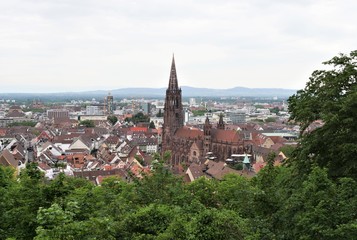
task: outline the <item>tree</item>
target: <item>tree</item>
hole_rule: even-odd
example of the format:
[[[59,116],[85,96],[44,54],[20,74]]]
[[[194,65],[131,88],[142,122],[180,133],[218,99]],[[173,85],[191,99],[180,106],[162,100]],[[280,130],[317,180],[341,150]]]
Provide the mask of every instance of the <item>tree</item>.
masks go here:
[[[332,66],[331,70],[315,70],[305,88],[289,98],[289,110],[291,113],[291,119],[300,123],[301,131],[301,143],[296,152],[295,156],[296,162],[302,171],[309,171],[313,163],[317,163],[320,167],[328,167],[330,176],[337,177],[350,176],[357,180],[357,165],[356,163],[357,149],[357,62],[357,51],[352,51],[349,55],[345,54],[340,54],[323,64]],[[323,122],[323,126],[314,130],[310,130],[309,127],[313,122],[319,120]]]
[[[163,114],[160,108],[159,111],[156,115],[156,117],[163,117]]]
[[[90,120],[82,120],[84,121],[80,121],[80,125],[85,126],[87,128],[91,128],[95,127],[95,125],[94,121]]]
[[[198,201],[206,207],[217,207],[218,203],[216,191],[217,191],[217,182],[213,180],[210,180],[204,177],[201,177],[192,182],[186,187],[191,196],[192,196]]]
[[[118,118],[116,116],[112,115],[110,116],[108,116],[107,119],[112,125],[115,125],[118,120]]]
[[[292,192],[289,197],[285,199],[281,199],[281,205],[279,210],[275,213],[273,219],[278,220],[275,224],[276,228],[272,230],[279,236],[277,239],[293,239],[297,236],[301,239],[354,239],[357,232],[356,224],[357,210],[357,194],[356,181],[350,178],[342,178],[335,182],[328,177],[327,170],[317,167],[313,167],[311,172],[299,187]]]
[[[223,208],[231,210],[238,212],[241,216],[246,217],[250,217],[253,213],[252,209],[246,206],[253,206],[253,202],[254,196],[257,192],[257,189],[253,187],[251,183],[247,178],[233,174],[226,174],[223,178],[218,184],[218,185],[214,191],[218,191],[217,197],[220,203],[219,205]]]
[[[2,215],[0,227],[4,230],[3,231],[0,237],[1,239],[11,237],[18,239],[33,239],[36,233],[35,232],[37,225],[36,217],[38,208],[41,207],[48,206],[43,193],[43,175],[34,163],[26,165],[26,169],[22,170],[18,182],[11,187],[6,193],[5,199],[7,199],[3,207],[4,214]]]
[[[156,128],[154,123],[155,122],[151,121],[149,127],[149,128],[154,129]]]
[[[291,158],[289,157],[293,156],[293,152],[296,148],[295,146],[289,145],[285,145],[281,147],[280,150],[281,151],[282,151],[287,158]]]
[[[135,179],[135,185],[137,193],[138,202],[142,204],[154,203],[167,204],[184,204],[187,197],[183,189],[184,189],[183,180],[173,175],[169,169],[160,161],[153,165],[153,172],[149,175],[145,175],[143,179]]]
[[[193,115],[196,116],[204,116],[204,114],[208,111],[206,109],[203,109],[199,110],[192,110]]]
[[[265,122],[276,122],[276,118],[274,117],[269,117],[265,119]]]
[[[37,122],[33,121],[22,121],[18,122],[15,122],[8,124],[8,127],[21,126],[27,126],[32,127],[36,126]]]
[[[220,210],[214,209],[205,209],[193,218],[191,225],[192,230],[191,234],[195,237],[192,239],[228,239],[237,240],[246,238],[248,230],[246,223],[236,212],[224,209]]]
[[[11,200],[10,199],[8,195],[9,195],[9,191],[11,191],[12,186],[17,183],[16,182],[14,172],[15,172],[13,168],[0,165],[0,219],[3,219],[0,222],[0,239],[4,239],[1,236],[6,236],[6,233],[8,229],[6,229],[7,226],[6,221],[7,209]]]
[[[127,216],[120,225],[121,229],[116,230],[121,235],[116,235],[117,239],[156,239],[155,237],[164,232],[169,225],[172,220],[175,209],[167,205],[163,205],[151,204],[141,208],[137,211],[127,215]]]
[[[278,107],[273,107],[275,108],[271,108],[269,109],[271,113],[274,113],[278,115],[280,110]]]
[[[136,124],[140,122],[149,122],[150,118],[146,115],[145,115],[141,112],[140,112],[136,114],[131,118],[126,118],[125,121],[128,122],[134,122],[132,123]]]

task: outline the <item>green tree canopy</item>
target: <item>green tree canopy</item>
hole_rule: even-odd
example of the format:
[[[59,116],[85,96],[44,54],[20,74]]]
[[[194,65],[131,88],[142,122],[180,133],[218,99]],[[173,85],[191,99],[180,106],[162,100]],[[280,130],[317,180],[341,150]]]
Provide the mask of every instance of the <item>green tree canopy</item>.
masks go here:
[[[155,122],[151,121],[149,127],[149,128],[154,129],[156,128],[154,123]]]
[[[118,118],[116,116],[112,115],[110,116],[108,116],[107,119],[112,125],[115,125],[118,120]]]
[[[19,126],[27,126],[32,127],[36,126],[37,122],[33,121],[22,121],[18,122],[14,122],[7,125],[10,127]]]
[[[95,125],[94,121],[90,120],[82,120],[84,121],[80,121],[80,125],[84,126],[88,128],[92,128],[96,126]]]
[[[330,66],[330,70],[315,70],[305,88],[289,98],[289,109],[292,119],[300,123],[302,136],[300,145],[296,154],[296,159],[299,161],[301,169],[309,169],[312,163],[316,163],[320,166],[324,167],[328,167],[330,175],[335,177],[346,176],[351,176],[357,179],[357,164],[356,160],[357,152],[357,68],[357,51],[353,51],[349,54],[340,54],[323,64]],[[311,131],[309,128],[315,120],[322,120],[323,126]]]
[[[160,108],[158,112],[156,115],[156,117],[163,117],[163,114]]]
[[[134,122],[132,123],[136,124],[140,122],[149,122],[150,120],[150,118],[146,115],[145,115],[141,112],[140,112],[136,114],[131,118],[126,118],[125,121],[128,122]]]

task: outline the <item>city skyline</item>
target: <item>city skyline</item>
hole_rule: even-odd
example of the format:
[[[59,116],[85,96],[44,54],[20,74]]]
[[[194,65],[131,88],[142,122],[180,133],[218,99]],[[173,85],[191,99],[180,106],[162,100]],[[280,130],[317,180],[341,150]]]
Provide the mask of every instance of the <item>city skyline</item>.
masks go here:
[[[156,1],[152,2],[100,1],[30,1],[0,1],[1,34],[0,55],[2,92],[54,92],[108,90],[132,87],[144,87],[163,88],[167,87],[171,58],[175,55],[179,86],[186,86],[225,89],[239,86],[251,88],[276,88],[299,89],[304,87],[313,70],[322,68],[322,62],[330,59],[339,53],[348,53],[353,50],[357,37],[354,25],[357,19],[353,12],[357,5],[354,1],[276,1],[267,3],[261,0],[249,1]]]

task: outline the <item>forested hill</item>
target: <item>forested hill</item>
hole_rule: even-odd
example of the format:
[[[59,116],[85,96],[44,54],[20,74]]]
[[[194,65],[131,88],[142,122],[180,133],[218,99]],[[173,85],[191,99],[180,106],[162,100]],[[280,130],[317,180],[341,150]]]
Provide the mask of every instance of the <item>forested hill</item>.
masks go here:
[[[44,93],[0,93],[0,97],[6,97],[19,99],[28,98],[43,98],[45,99],[50,98],[61,99],[94,98],[102,98],[108,95],[109,90],[113,96],[118,98],[127,97],[155,97],[164,98],[165,96],[166,88],[121,88],[123,89],[105,90],[74,92]],[[182,86],[182,93],[184,97],[258,97],[281,97],[286,98],[296,93],[296,90],[279,88],[252,88],[238,87],[225,89],[198,88],[186,86]]]
[[[70,178],[60,174],[55,180],[47,182],[35,164],[29,164],[17,180],[12,169],[0,166],[0,239],[206,239],[356,239],[357,234],[357,124],[357,50],[347,55],[342,54],[325,63],[332,66],[332,70],[314,71],[306,88],[289,98],[289,108],[293,120],[301,123],[302,133],[300,144],[283,166],[274,167],[273,163],[274,155],[270,156],[267,166],[252,179],[248,179],[234,175],[227,175],[222,181],[200,178],[189,184],[185,184],[181,179],[172,175],[161,161],[156,165],[152,174],[128,183],[114,178],[106,178],[101,186],[95,186],[84,179]],[[322,120],[325,124],[321,127],[309,133],[308,126],[316,120]]]

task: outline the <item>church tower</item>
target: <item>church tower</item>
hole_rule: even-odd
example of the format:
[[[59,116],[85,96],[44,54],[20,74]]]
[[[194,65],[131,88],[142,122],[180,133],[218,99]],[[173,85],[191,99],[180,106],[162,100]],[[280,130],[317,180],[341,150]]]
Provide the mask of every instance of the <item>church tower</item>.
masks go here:
[[[219,121],[217,125],[217,129],[220,129],[225,130],[225,125],[223,119],[223,114],[221,113],[219,117]]]
[[[204,155],[210,152],[211,146],[211,133],[212,125],[210,124],[208,116],[207,116],[205,121],[204,128],[204,145],[203,147],[204,151]]]
[[[172,141],[175,131],[180,128],[183,127],[184,117],[183,109],[182,104],[182,99],[181,88],[178,87],[178,82],[177,77],[174,57],[173,56],[172,61],[170,75],[168,89],[167,87],[164,109],[164,122],[163,127],[162,148],[162,152],[172,149]]]

